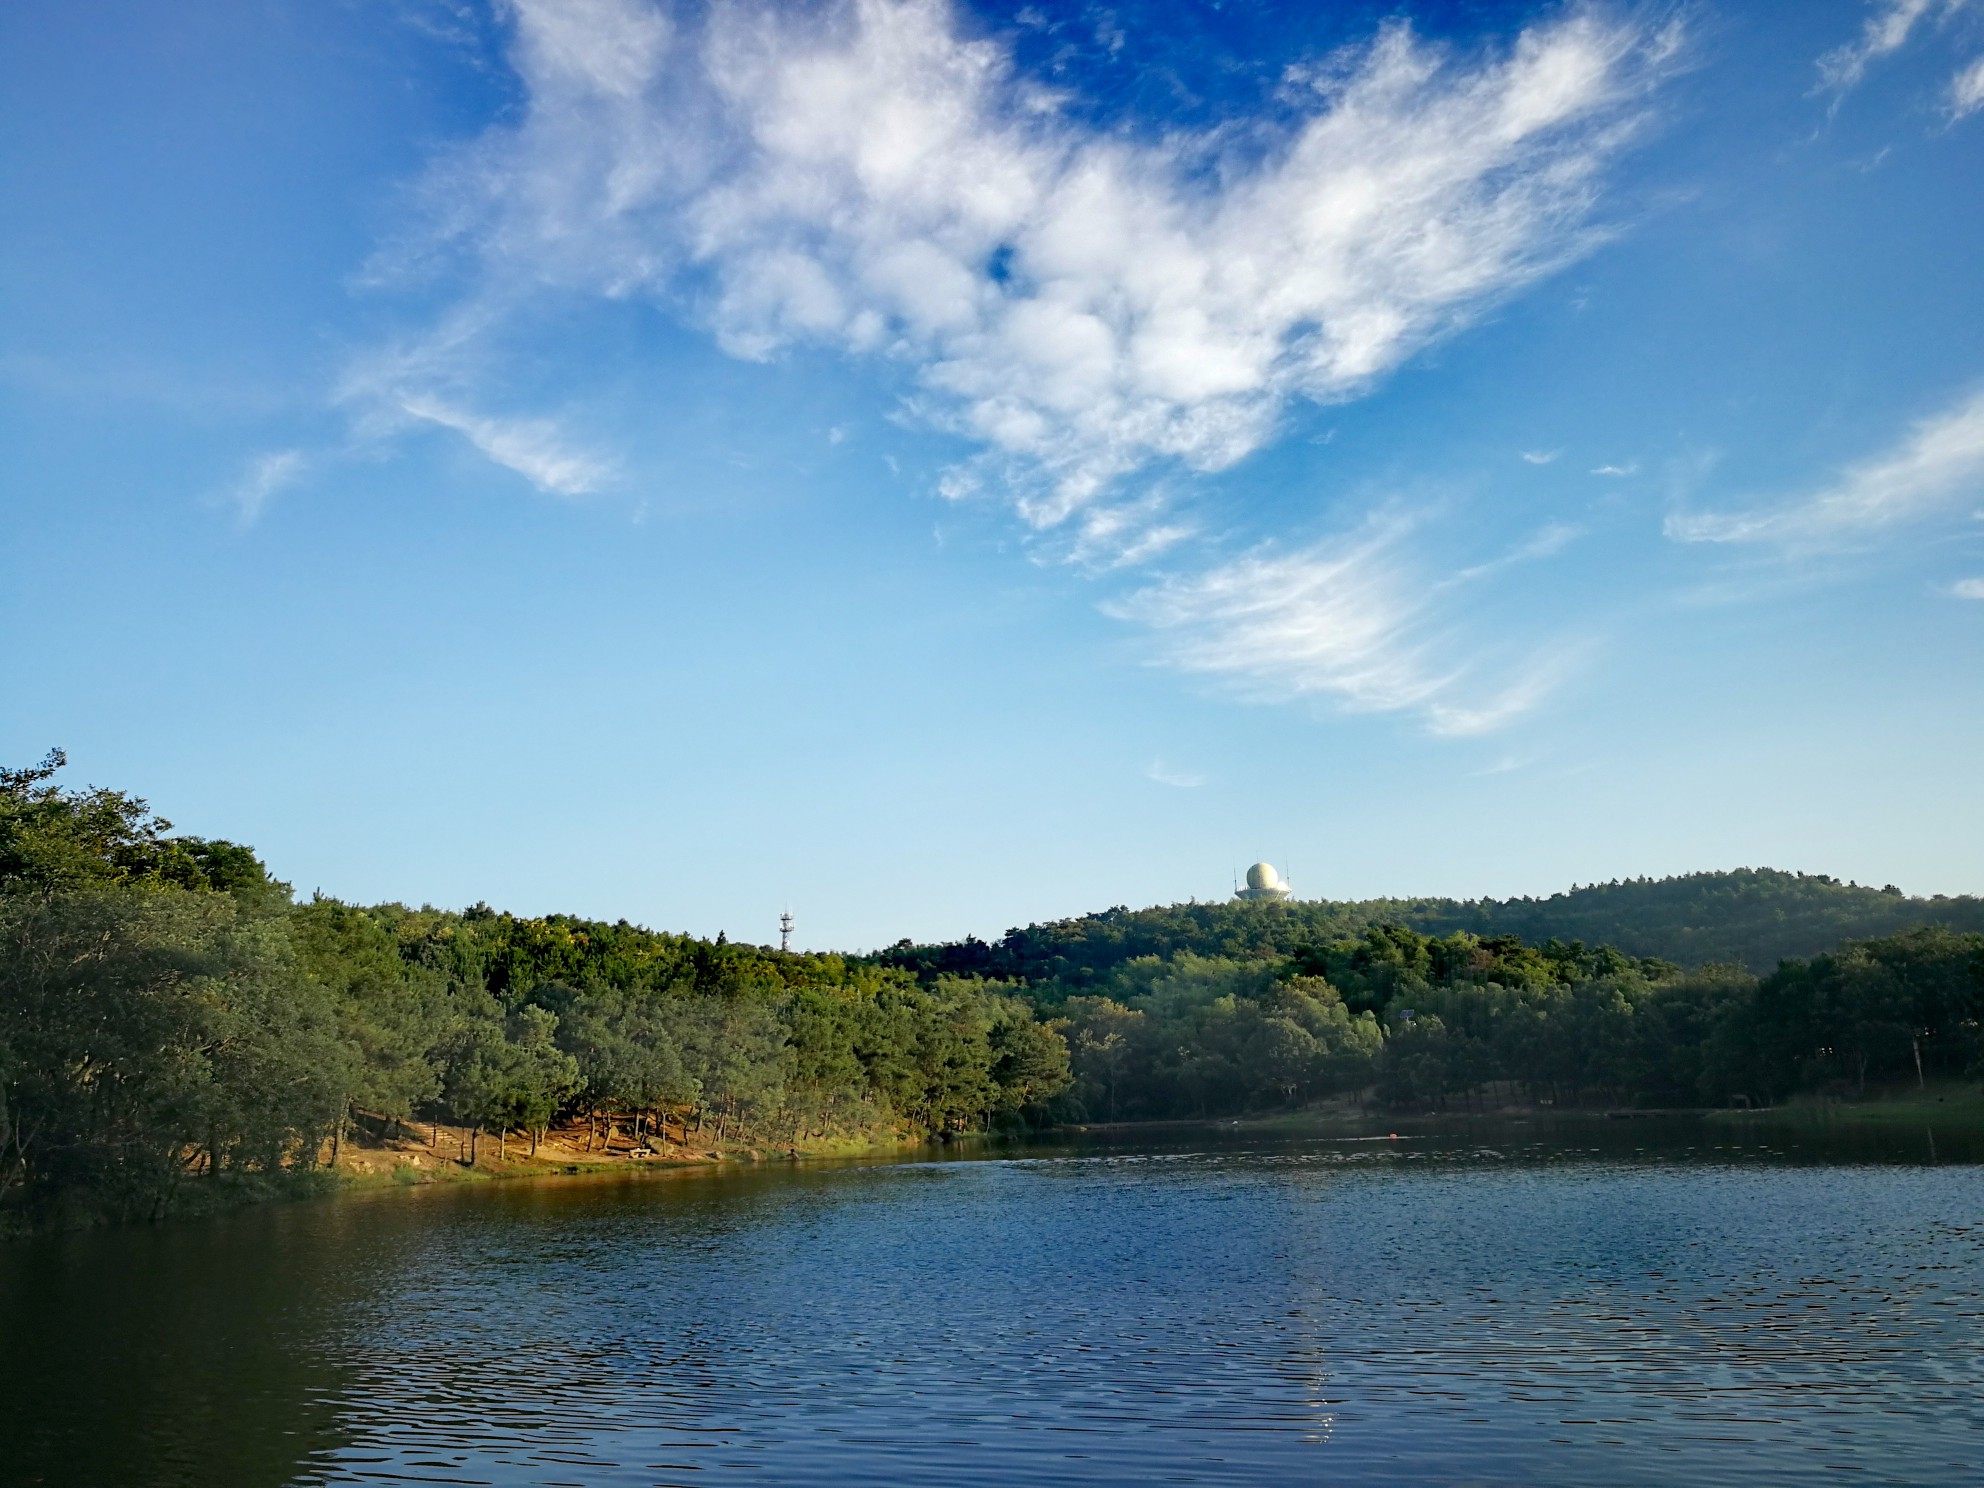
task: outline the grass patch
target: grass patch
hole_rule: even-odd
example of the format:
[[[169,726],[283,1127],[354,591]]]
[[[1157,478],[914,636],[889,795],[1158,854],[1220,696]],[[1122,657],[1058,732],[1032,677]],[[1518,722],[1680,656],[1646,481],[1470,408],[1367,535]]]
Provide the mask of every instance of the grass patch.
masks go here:
[[[1919,1089],[1911,1084],[1850,1099],[1812,1095],[1797,1096],[1782,1105],[1753,1111],[1719,1111],[1711,1114],[1714,1120],[1815,1125],[1847,1124],[1862,1125],[1984,1127],[1984,1087],[1968,1082],[1940,1081]]]

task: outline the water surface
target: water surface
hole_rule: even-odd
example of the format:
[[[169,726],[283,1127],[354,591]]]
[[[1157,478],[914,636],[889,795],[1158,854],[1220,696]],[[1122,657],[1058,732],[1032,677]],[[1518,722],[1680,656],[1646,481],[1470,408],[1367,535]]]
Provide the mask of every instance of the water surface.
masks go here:
[[[214,1220],[0,1247],[0,1474],[12,1483],[160,1485],[435,1483],[502,1485],[1204,1483],[1652,1484],[1977,1482],[1984,1417],[1984,1154],[1958,1133],[1800,1134],[1636,1121],[1412,1126],[1378,1141],[1199,1129],[999,1150],[946,1160],[645,1174],[629,1180],[435,1188],[274,1207]]]

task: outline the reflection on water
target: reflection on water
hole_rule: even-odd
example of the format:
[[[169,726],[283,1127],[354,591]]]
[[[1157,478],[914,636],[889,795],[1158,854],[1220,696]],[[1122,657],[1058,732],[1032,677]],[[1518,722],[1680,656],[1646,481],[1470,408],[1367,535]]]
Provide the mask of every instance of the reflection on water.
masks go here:
[[[638,1180],[428,1190],[290,1207],[153,1231],[73,1238],[0,1250],[0,1473],[16,1482],[219,1485],[420,1482],[497,1484],[1202,1482],[1809,1483],[1828,1470],[1907,1484],[1972,1482],[1984,1371],[1984,1173],[1972,1138],[1915,1132],[1832,1137],[1637,1121],[1412,1127],[1379,1142],[1193,1130],[993,1152],[974,1160],[642,1175]]]

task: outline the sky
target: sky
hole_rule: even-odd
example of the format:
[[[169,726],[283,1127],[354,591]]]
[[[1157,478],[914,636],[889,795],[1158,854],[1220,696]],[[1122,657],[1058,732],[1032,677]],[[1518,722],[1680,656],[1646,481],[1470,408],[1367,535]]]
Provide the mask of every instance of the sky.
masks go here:
[[[530,0],[78,0],[0,10],[0,761],[68,751],[68,780],[134,790],[186,831],[249,842],[302,894],[587,915],[764,944],[790,909],[799,946],[859,949],[1130,905],[1225,898],[1248,862],[1270,859],[1305,897],[1541,895],[1591,881],[1765,864],[1937,894],[1984,886],[1984,0],[1789,0],[1682,4],[1346,3]]]

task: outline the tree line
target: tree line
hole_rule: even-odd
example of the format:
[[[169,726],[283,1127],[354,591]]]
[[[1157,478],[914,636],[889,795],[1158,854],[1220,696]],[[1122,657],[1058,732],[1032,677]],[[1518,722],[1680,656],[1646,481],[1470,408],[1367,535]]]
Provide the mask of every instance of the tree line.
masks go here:
[[[296,899],[248,847],[180,834],[131,794],[59,785],[60,753],[31,768],[0,771],[0,1222],[58,1215],[141,1216],[303,1180],[334,1160],[352,1124],[445,1123],[458,1129],[472,1164],[486,1140],[535,1146],[556,1122],[580,1123],[588,1145],[616,1127],[641,1142],[786,1144],[848,1135],[950,1134],[1007,1124],[1221,1116],[1296,1108],[1332,1095],[1421,1110],[1521,1101],[1568,1106],[1772,1105],[1796,1094],[1984,1073],[1984,936],[1934,924],[1842,944],[1759,975],[1738,964],[1696,966],[1572,938],[1415,927],[1376,903],[1191,905],[1107,913],[941,946],[900,944],[876,955],[791,954],[586,919]],[[1719,876],[1719,893],[1786,904],[1784,886]],[[1833,880],[1798,879],[1792,901],[1830,903]],[[1679,897],[1650,896],[1686,916],[1703,886],[1673,880]]]
[[[319,896],[299,903],[247,847],[177,834],[143,800],[116,790],[62,788],[59,751],[37,766],[0,772],[0,1217],[141,1217],[221,1195],[296,1182],[335,1158],[352,1122],[446,1121],[465,1131],[472,1162],[485,1135],[532,1144],[557,1120],[622,1123],[648,1140],[781,1143],[839,1135],[944,1134],[1041,1117],[1070,1081],[1066,1042],[1013,988],[962,975],[928,977],[835,955],[795,955],[568,917],[354,905]]]
[[[1613,881],[1539,898],[1460,900],[1437,898],[1270,902],[1193,902],[1133,910],[1125,906],[1010,930],[999,940],[920,945],[904,940],[881,954],[881,961],[926,975],[936,970],[1035,983],[1095,984],[1128,960],[1181,953],[1239,959],[1290,955],[1302,947],[1394,924],[1437,938],[1463,932],[1485,939],[1513,936],[1534,944],[1583,941],[1687,966],[1734,965],[1762,973],[1786,959],[1809,959],[1849,940],[1872,939],[1927,925],[1963,932],[1984,932],[1984,900],[1973,896],[1910,897],[1891,884],[1876,889],[1817,874],[1790,873],[1766,868]]]
[[[1298,946],[1288,955],[1207,956],[1188,950],[1123,960],[1101,978],[1043,979],[1028,991],[1068,1039],[1075,1079],[1061,1107],[1096,1119],[1199,1118],[1290,1108],[1345,1092],[1396,1109],[1472,1109],[1513,1102],[1575,1107],[1771,1106],[1803,1092],[1858,1097],[1874,1085],[1984,1076],[1984,936],[1928,927],[1854,943],[1758,976],[1733,965],[1685,970],[1670,961],[1555,940],[1534,946],[1514,936],[1425,935],[1404,925],[1383,925]]]

